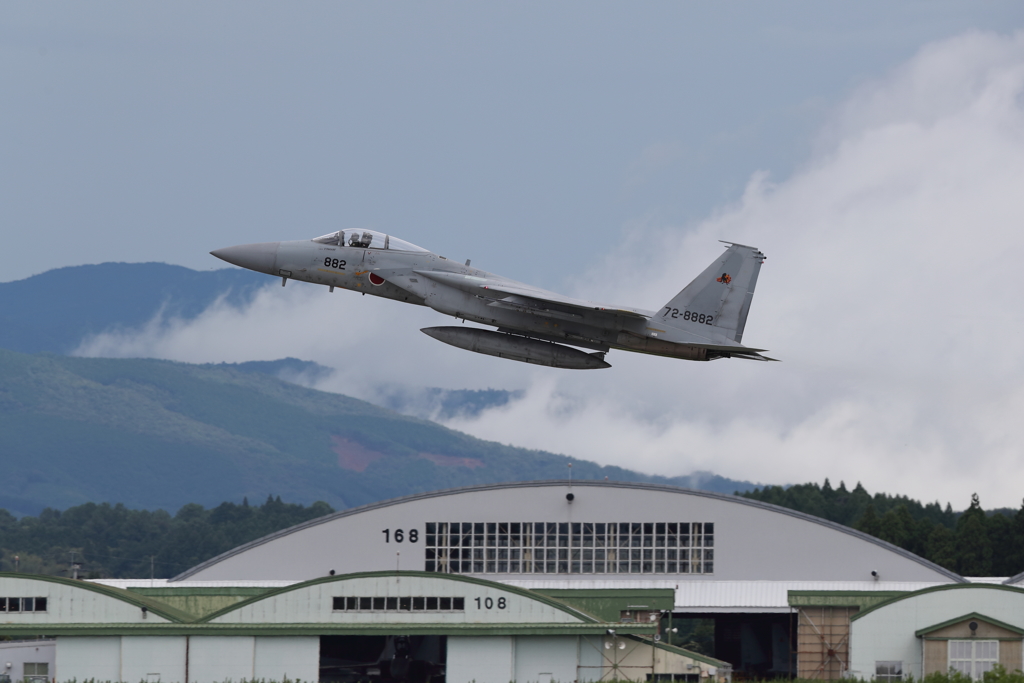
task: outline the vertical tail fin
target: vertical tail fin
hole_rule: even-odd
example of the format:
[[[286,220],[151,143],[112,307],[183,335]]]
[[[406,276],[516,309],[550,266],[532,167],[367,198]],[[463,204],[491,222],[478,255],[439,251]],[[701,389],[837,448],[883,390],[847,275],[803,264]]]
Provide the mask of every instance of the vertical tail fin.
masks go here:
[[[728,242],[728,249],[659,311],[654,319],[672,327],[705,333],[713,331],[737,343],[741,342],[760,267],[766,257],[756,248]]]

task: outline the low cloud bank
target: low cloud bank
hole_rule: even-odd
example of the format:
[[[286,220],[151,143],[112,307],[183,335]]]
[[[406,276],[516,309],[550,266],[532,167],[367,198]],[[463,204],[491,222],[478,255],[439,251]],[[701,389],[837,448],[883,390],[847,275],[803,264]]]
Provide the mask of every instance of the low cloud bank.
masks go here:
[[[310,286],[268,287],[244,310],[218,303],[192,322],[157,319],[143,330],[95,337],[78,349],[82,355],[151,356],[198,362],[238,361],[296,356],[337,368],[318,388],[372,399],[387,385],[522,389],[523,398],[470,419],[449,419],[448,425],[486,438],[660,474],[678,475],[704,469],[733,478],[775,482],[833,479],[964,507],[975,490],[987,506],[1018,506],[1024,493],[1024,425],[1018,417],[1024,407],[1024,326],[1017,262],[1024,247],[1024,37],[972,33],[926,46],[908,63],[852,94],[823,132],[815,153],[794,176],[774,183],[768,173],[754,173],[742,198],[696,226],[681,227],[647,222],[626,226],[621,246],[577,279],[575,294],[597,300],[655,308],[669,299],[720,252],[719,238],[755,245],[767,254],[743,341],[784,360],[773,364],[731,360],[702,364],[611,352],[612,370],[589,372],[561,371],[492,359],[444,346],[418,333],[418,327],[447,323],[432,311]]]

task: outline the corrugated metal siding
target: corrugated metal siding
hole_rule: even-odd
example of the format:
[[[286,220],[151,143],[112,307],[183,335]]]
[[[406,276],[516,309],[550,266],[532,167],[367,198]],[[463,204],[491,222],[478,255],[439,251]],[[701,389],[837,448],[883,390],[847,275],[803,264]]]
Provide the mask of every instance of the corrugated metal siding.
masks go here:
[[[77,583],[60,580],[37,579],[23,575],[3,577],[0,595],[24,597],[46,597],[48,601],[46,612],[22,612],[5,614],[1,622],[10,624],[88,623],[167,623],[167,619],[151,612],[144,614],[138,605],[125,601],[133,597],[126,595],[124,599],[83,587]]]
[[[334,623],[373,624],[396,623],[412,624],[447,623],[515,623],[570,624],[585,621],[560,603],[548,604],[543,596],[528,596],[499,589],[495,586],[451,579],[445,576],[388,576],[384,575],[327,581],[268,596],[214,618],[211,623]],[[465,611],[409,611],[333,611],[333,598],[344,596],[428,596],[465,598]]]

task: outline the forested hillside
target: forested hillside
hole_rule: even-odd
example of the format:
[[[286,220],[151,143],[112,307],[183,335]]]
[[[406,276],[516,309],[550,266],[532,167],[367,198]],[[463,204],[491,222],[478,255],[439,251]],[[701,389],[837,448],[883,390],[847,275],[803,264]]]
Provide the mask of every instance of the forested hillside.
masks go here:
[[[167,578],[234,547],[276,531],[333,512],[331,507],[321,501],[307,506],[285,503],[278,497],[269,497],[262,505],[224,503],[210,510],[194,503],[184,506],[173,516],[165,511],[132,510],[120,505],[90,503],[61,511],[47,509],[37,517],[26,516],[18,520],[5,510],[0,510],[0,570],[67,576],[72,561],[82,564],[82,576],[93,578],[150,578]]]
[[[964,576],[1011,576],[1024,571],[1024,505],[1017,511],[1001,509],[984,512],[977,496],[972,496],[965,512],[956,513],[948,502],[944,507],[938,502],[924,504],[909,497],[879,493],[872,496],[859,484],[850,492],[842,482],[835,489],[826,478],[824,485],[812,483],[788,487],[771,486],[738,494],[807,513],[852,527],[908,550]]]
[[[317,391],[261,374],[223,365],[197,365],[145,359],[103,359],[21,354],[0,349],[0,465],[5,485],[0,492],[0,505],[16,516],[92,502],[120,502],[131,508],[177,509],[189,502],[212,506],[226,500],[263,499],[269,492],[306,505],[320,499],[339,509],[415,493],[473,484],[565,478],[570,457],[491,442],[342,395]],[[656,482],[724,491],[753,488],[752,484],[704,475],[664,478],[573,459],[574,478]]]

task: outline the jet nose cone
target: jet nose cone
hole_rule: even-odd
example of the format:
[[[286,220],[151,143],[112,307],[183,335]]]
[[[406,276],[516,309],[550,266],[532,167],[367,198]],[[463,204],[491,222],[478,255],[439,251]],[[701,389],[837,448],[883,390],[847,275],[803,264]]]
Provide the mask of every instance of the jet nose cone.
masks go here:
[[[259,272],[275,275],[274,266],[280,242],[271,242],[269,243],[257,243],[228,247],[211,251],[211,255],[234,265]]]

